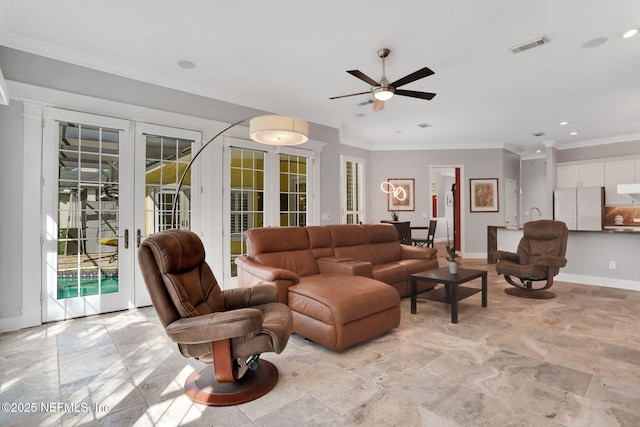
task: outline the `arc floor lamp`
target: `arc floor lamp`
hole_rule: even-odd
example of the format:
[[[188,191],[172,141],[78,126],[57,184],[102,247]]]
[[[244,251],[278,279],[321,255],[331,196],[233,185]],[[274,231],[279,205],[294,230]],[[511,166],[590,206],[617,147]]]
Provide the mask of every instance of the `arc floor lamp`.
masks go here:
[[[193,156],[183,172],[176,188],[172,208],[172,228],[176,228],[176,216],[177,204],[181,188],[188,173],[192,165],[206,147],[221,135],[232,128],[249,120],[250,136],[251,139],[262,144],[280,146],[289,146],[302,144],[308,140],[308,123],[302,120],[293,117],[282,115],[263,115],[246,118],[231,124],[219,132],[206,142]]]

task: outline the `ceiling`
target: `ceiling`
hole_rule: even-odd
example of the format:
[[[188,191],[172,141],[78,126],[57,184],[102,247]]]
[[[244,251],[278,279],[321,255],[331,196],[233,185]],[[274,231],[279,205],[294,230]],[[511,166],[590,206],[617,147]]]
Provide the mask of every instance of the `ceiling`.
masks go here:
[[[622,31],[640,27],[640,2],[636,0],[404,0],[400,2],[377,0],[328,0],[313,2],[286,0],[255,1],[187,0],[113,0],[96,3],[83,0],[3,0],[0,4],[0,45],[159,85],[270,112],[293,115],[305,120],[339,129],[342,142],[372,150],[504,147],[526,156],[551,145],[561,148],[640,139],[640,35],[623,40]],[[406,89],[438,93],[432,101],[395,96],[378,112],[372,112],[372,104],[359,106],[373,97],[364,95],[332,100],[328,97],[366,91],[369,86],[344,71],[357,69],[378,81],[382,72],[377,50],[384,47],[392,51],[386,62],[386,74],[390,82],[427,65],[435,74],[402,87]],[[546,35],[549,43],[515,54],[510,48]],[[196,68],[184,69],[177,63],[189,60]]]

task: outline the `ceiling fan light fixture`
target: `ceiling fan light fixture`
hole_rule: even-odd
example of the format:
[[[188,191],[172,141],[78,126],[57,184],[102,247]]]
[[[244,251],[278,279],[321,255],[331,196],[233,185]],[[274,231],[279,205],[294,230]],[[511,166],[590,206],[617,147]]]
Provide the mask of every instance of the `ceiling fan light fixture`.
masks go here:
[[[388,100],[393,96],[395,92],[394,88],[389,86],[387,87],[378,86],[378,87],[373,88],[373,95],[377,100],[384,101]]]
[[[250,138],[254,141],[269,145],[284,146],[298,145],[308,141],[308,123],[302,120],[293,117],[281,115],[263,115],[251,119],[250,124]]]

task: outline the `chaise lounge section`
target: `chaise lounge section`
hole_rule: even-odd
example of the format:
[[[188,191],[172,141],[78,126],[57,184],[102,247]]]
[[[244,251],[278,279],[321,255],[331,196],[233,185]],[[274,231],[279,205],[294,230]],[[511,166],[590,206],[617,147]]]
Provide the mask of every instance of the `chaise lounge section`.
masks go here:
[[[251,286],[268,282],[278,287],[279,301],[288,305],[292,311],[294,332],[331,349],[338,351],[386,332],[398,326],[400,319],[400,296],[408,296],[410,275],[415,272],[437,268],[436,251],[432,248],[420,248],[400,245],[395,227],[388,224],[366,224],[299,227],[279,227],[251,229],[246,232],[248,255],[236,258],[240,286]]]

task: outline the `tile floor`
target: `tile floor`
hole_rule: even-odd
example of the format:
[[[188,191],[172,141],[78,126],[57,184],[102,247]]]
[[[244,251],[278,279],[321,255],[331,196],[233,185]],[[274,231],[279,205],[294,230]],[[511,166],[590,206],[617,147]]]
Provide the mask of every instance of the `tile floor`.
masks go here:
[[[558,297],[552,300],[527,300],[505,295],[506,282],[495,274],[493,267],[477,263],[473,266],[489,270],[489,307],[482,309],[479,293],[460,303],[460,324],[451,324],[449,307],[438,302],[420,301],[417,315],[410,314],[408,298],[402,301],[402,323],[396,330],[338,354],[293,335],[284,353],[263,355],[280,369],[279,383],[271,393],[255,401],[234,407],[208,408],[193,403],[181,392],[185,378],[201,364],[183,358],[165,335],[151,307],[50,324],[0,335],[0,401],[14,404],[9,410],[23,408],[22,412],[0,412],[0,425],[88,425],[293,426],[338,425],[397,426],[640,426],[640,292],[557,282],[553,288]],[[33,403],[36,413],[24,412]],[[480,287],[480,279],[468,285]]]

